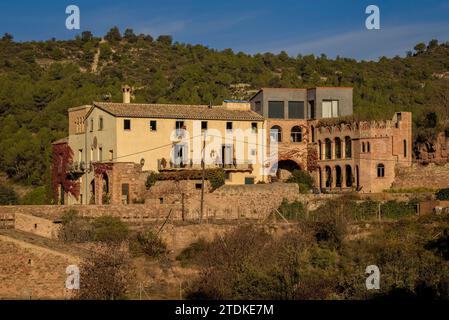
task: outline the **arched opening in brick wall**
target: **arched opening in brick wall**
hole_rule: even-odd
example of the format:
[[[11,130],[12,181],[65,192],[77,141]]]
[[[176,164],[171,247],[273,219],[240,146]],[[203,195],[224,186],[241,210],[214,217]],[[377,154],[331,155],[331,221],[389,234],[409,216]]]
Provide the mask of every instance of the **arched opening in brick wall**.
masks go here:
[[[326,166],[325,169],[326,180],[325,187],[327,188],[331,188],[332,184],[332,170],[330,166]]]
[[[337,165],[335,168],[336,180],[336,186],[337,188],[341,188],[342,186],[342,171],[341,167]]]
[[[337,137],[335,139],[335,155],[336,159],[341,159],[342,157],[342,146],[341,139]]]
[[[346,136],[345,139],[345,158],[352,158],[352,139],[348,136]]]
[[[291,175],[292,172],[296,170],[301,170],[301,169],[300,165],[296,162],[292,160],[282,160],[278,162],[278,166],[276,175],[279,180],[284,181],[288,179]]]
[[[353,176],[352,169],[350,165],[346,165],[345,169],[346,171],[346,187],[352,187],[353,183]]]
[[[331,140],[327,138],[325,141],[325,159],[328,160],[332,159],[332,144]]]

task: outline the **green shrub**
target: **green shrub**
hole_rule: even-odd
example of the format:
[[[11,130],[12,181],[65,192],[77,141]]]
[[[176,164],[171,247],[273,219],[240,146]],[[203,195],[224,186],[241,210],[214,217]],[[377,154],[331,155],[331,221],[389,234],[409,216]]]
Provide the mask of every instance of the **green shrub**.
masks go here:
[[[20,204],[25,205],[43,205],[48,204],[50,203],[47,191],[45,187],[41,186],[36,188],[29,192],[21,199]]]
[[[126,225],[119,218],[110,216],[104,216],[95,219],[92,223],[93,229],[93,240],[100,242],[121,242],[127,240],[129,231]]]
[[[285,199],[284,198],[278,210],[287,220],[296,220],[305,219],[305,211],[306,213],[304,206],[301,202],[295,201],[291,203],[290,203]],[[276,213],[272,215],[276,216]]]
[[[437,201],[438,200],[449,200],[449,188],[444,188],[446,189],[440,189],[436,194]]]
[[[213,170],[208,170],[206,173],[206,177],[207,179],[210,183],[212,190],[212,191],[217,189],[225,184],[225,177],[224,170],[222,169],[215,169]]]
[[[389,201],[381,205],[381,216],[387,218],[401,218],[407,216],[416,214],[416,201],[402,202],[398,202],[400,201],[392,200],[394,201]]]
[[[87,219],[85,219],[79,216],[77,211],[73,209],[70,209],[61,217],[62,223],[59,233],[59,239],[67,243],[75,242],[79,243],[91,241],[93,240],[93,230],[92,226]]]
[[[159,176],[160,175],[155,172],[150,172],[150,173],[147,177],[146,184],[145,182],[146,188],[148,191],[158,180]]]
[[[288,178],[287,182],[290,183],[296,183],[298,184],[300,193],[308,193],[314,186],[314,181],[310,174],[305,171],[299,170],[295,170],[291,173],[293,174]]]
[[[14,205],[18,203],[18,198],[16,192],[11,188],[4,185],[0,184],[0,205]]]
[[[190,262],[196,258],[198,257],[199,253],[203,252],[207,249],[208,243],[203,239],[199,239],[198,241],[191,243],[188,247],[184,248],[180,254],[176,257],[176,260],[183,262],[183,263]]]
[[[140,251],[147,255],[151,257],[156,257],[163,254],[167,251],[167,247],[165,243],[157,233],[150,229],[143,232],[139,232],[136,237],[137,242],[139,246]]]

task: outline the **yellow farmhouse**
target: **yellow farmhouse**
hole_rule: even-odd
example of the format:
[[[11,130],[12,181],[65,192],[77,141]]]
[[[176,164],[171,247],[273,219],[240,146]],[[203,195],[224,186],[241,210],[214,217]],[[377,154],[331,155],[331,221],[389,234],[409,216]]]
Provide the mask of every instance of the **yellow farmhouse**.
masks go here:
[[[149,172],[165,172],[195,170],[202,170],[202,158],[206,168],[224,168],[226,184],[252,184],[265,180],[262,172],[263,150],[262,145],[265,122],[263,116],[251,110],[249,102],[239,101],[226,101],[220,106],[159,104],[130,104],[131,87],[123,86],[123,103],[94,102],[93,104],[69,109],[69,138],[54,142],[54,146],[66,144],[71,154],[69,171],[76,186],[76,192],[69,192],[62,182],[59,203],[74,204],[128,203],[138,198]],[[112,198],[104,199],[105,195]]]

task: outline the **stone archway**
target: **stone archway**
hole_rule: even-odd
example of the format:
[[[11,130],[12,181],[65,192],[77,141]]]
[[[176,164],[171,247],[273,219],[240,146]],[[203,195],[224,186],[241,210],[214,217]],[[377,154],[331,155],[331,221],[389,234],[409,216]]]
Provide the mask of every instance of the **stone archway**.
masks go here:
[[[277,164],[277,170],[276,174],[277,178],[281,181],[286,181],[291,175],[293,171],[297,170],[301,170],[301,168],[299,164],[293,160],[292,160],[286,159],[288,160],[280,160]]]

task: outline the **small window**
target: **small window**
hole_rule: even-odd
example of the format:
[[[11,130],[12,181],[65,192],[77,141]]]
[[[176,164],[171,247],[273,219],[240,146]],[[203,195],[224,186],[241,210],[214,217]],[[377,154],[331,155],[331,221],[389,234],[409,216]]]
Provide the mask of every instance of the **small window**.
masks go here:
[[[282,130],[280,126],[275,125],[270,129],[270,133],[271,141],[283,142],[282,141]]]
[[[231,179],[231,173],[228,171],[226,171],[225,174],[225,179],[226,181],[230,181]]]
[[[92,118],[90,121],[90,131],[92,132],[94,129],[94,121]]]
[[[184,121],[176,121],[175,127],[178,131],[179,130],[184,128]]]
[[[252,133],[257,133],[258,131],[258,124],[254,122],[252,124],[251,122],[251,127]]]
[[[203,131],[208,129],[208,122],[206,121],[202,121],[201,124],[201,128]]]
[[[157,131],[157,121],[153,120],[151,121],[150,122],[150,131]]]
[[[404,153],[404,157],[407,157],[407,141],[405,140],[403,141],[403,145],[404,151],[403,149]]]
[[[377,177],[381,178],[385,177],[385,166],[383,164],[379,164],[377,167]]]
[[[227,122],[226,125],[226,130],[228,131],[232,131],[233,129],[233,123],[231,122]]]
[[[245,185],[251,185],[255,184],[255,178],[253,177],[245,177]]]
[[[291,129],[291,133],[290,140],[291,142],[296,143],[302,142],[302,131],[301,127],[297,126],[295,126]]]
[[[195,187],[197,190],[202,189],[202,183],[197,183],[196,182]]]
[[[160,197],[162,198],[159,198],[160,205],[161,204],[165,203],[164,202],[164,198]]]
[[[124,122],[124,130],[131,130],[131,120],[129,119],[125,119]]]
[[[37,229],[38,225],[36,224],[34,224],[34,229]]]
[[[366,152],[365,151],[365,144],[366,143],[362,142],[362,153]]]
[[[99,119],[99,130],[98,128],[99,131],[103,130],[103,117],[100,116]]]
[[[109,150],[109,157],[110,161],[112,161],[114,156],[114,154],[113,150]]]
[[[122,204],[129,204],[129,184],[126,183],[121,185]]]
[[[103,160],[103,150],[101,146],[98,150],[98,159],[101,163]]]
[[[370,153],[370,142],[367,142],[367,152]]]

